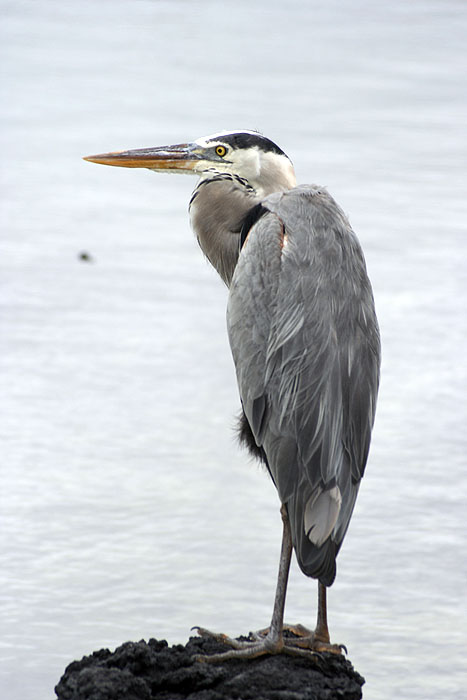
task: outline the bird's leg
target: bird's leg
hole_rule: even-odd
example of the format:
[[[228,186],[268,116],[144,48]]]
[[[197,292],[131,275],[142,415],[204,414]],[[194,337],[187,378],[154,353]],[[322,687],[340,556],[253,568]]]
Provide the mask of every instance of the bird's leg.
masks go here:
[[[296,638],[287,639],[287,643],[303,648],[310,649],[317,652],[329,652],[339,654],[343,651],[347,652],[346,647],[341,644],[331,644],[327,621],[327,600],[326,587],[318,581],[318,606],[316,627],[313,632],[300,624],[294,625],[284,625],[284,629],[294,634]]]
[[[292,541],[289,520],[286,506],[282,503],[281,508],[281,515],[283,523],[283,533],[278,575],[274,605],[270,628],[266,639],[269,638],[273,645],[283,647],[283,641],[282,631],[287,587],[292,553]]]
[[[326,587],[320,582],[318,582],[318,601],[317,622],[314,634],[315,640],[319,642],[330,643],[330,638],[327,621],[327,598]]]
[[[234,648],[229,651],[218,654],[197,656],[195,660],[214,663],[230,659],[247,658],[254,658],[266,654],[286,653],[291,655],[302,656],[309,658],[316,657],[316,654],[309,650],[302,649],[284,642],[283,635],[283,620],[287,587],[292,551],[292,541],[289,521],[286,506],[282,504],[281,513],[283,524],[283,533],[279,568],[274,607],[270,626],[265,636],[253,635],[252,641],[246,641],[242,642],[222,634],[213,633],[200,627],[195,628],[201,636],[211,637]]]
[[[315,630],[312,634],[311,641],[311,648],[316,651],[325,652],[325,651],[333,653],[340,654],[344,651],[348,652],[345,646],[341,644],[331,644],[327,621],[327,596],[326,587],[320,582],[318,582],[318,603],[317,622]]]

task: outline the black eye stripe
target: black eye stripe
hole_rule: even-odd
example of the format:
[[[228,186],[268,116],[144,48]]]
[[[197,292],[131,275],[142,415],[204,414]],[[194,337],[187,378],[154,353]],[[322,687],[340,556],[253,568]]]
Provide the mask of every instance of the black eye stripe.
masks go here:
[[[273,152],[282,155],[287,155],[273,142],[260,134],[243,132],[232,133],[224,135],[219,139],[219,137],[211,139],[214,141],[217,140],[222,140],[225,144],[235,149],[246,149],[255,147],[265,152]]]

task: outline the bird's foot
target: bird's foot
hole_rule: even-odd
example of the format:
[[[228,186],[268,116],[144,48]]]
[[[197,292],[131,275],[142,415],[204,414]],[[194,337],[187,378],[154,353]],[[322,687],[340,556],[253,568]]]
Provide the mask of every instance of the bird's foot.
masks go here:
[[[331,644],[329,639],[325,638],[318,633],[307,628],[299,623],[293,625],[285,624],[283,630],[285,633],[284,640],[287,645],[309,650],[313,652],[327,652],[337,654],[348,653],[345,645],[341,644]],[[266,637],[269,632],[269,627],[254,633],[250,633],[256,641]]]
[[[319,662],[321,658],[317,650],[309,648],[303,648],[296,644],[290,643],[293,639],[290,637],[283,638],[282,634],[274,633],[269,629],[264,631],[264,636],[260,633],[250,633],[248,640],[243,641],[232,638],[224,634],[212,632],[204,628],[198,627],[193,628],[200,636],[210,638],[231,647],[229,651],[221,653],[209,655],[196,655],[195,660],[200,662],[217,663],[232,659],[241,659],[256,658],[263,655],[284,653],[288,655],[297,656]]]

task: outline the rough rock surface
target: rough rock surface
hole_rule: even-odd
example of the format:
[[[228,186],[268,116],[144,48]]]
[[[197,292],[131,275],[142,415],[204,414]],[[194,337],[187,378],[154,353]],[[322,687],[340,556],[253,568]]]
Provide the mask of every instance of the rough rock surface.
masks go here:
[[[183,700],[187,698],[191,700],[356,700],[361,699],[364,680],[343,656],[324,654],[315,661],[282,655],[266,656],[249,660],[231,660],[216,665],[194,661],[193,654],[210,654],[225,651],[226,647],[213,640],[196,637],[189,640],[186,646],[179,645],[168,647],[167,642],[154,640],[124,643],[113,652],[103,649],[70,664],[55,689],[59,700]]]

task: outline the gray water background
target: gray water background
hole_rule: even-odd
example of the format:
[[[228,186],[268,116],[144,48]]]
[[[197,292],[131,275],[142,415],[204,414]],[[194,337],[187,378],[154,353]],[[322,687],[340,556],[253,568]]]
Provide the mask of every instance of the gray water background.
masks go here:
[[[365,699],[466,697],[466,329],[467,4],[461,1],[246,2],[114,0],[74,2],[1,0],[1,354],[0,697],[9,700],[49,699],[66,664],[93,650],[151,636],[184,643],[195,623],[236,635],[268,624],[272,606],[280,538],[278,499],[271,482],[236,446],[232,425],[239,405],[225,327],[226,290],[202,257],[188,225],[187,204],[195,180],[88,164],[80,156],[110,150],[185,141],[226,128],[258,128],[282,146],[294,161],[299,181],[325,184],[350,217],[364,247],[380,319],[384,355],[379,406],[369,464],[329,597],[331,637],[347,645],[351,661],[366,678]],[[316,583],[302,576],[294,562],[286,611],[287,621],[314,624]],[[82,250],[92,254],[92,264],[78,261]]]

